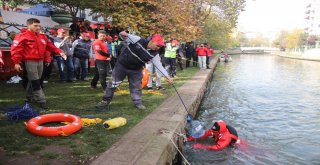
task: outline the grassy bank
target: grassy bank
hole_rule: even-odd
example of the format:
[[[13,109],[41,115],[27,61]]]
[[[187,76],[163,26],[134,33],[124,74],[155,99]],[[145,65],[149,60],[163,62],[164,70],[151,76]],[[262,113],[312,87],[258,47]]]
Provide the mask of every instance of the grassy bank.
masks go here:
[[[164,82],[164,86],[167,90],[159,92],[151,92],[143,91],[143,102],[148,110],[140,111],[135,109],[131,101],[128,89],[128,84],[126,81],[120,86],[120,90],[116,93],[108,111],[96,111],[94,107],[102,98],[103,92],[99,85],[97,89],[90,89],[90,82],[80,81],[73,83],[61,83],[54,80],[45,85],[45,91],[49,108],[45,113],[51,113],[62,112],[79,115],[79,116],[90,115],[101,118],[105,120],[111,117],[120,116],[127,118],[128,124],[123,127],[109,131],[104,128],[100,125],[85,127],[75,134],[65,137],[55,137],[51,138],[43,137],[38,137],[28,133],[22,120],[14,123],[8,121],[4,113],[1,113],[0,120],[0,160],[5,164],[11,164],[9,162],[16,164],[20,164],[18,158],[23,165],[28,161],[33,161],[33,164],[81,164],[86,162],[98,154],[106,150],[123,135],[151,112],[167,98],[174,94],[174,90]],[[19,104],[23,104],[24,94],[21,84],[6,84],[2,82],[0,85],[0,108],[2,109]],[[198,71],[198,68],[189,68],[182,71],[178,71],[178,78],[175,79],[175,84],[178,88]]]

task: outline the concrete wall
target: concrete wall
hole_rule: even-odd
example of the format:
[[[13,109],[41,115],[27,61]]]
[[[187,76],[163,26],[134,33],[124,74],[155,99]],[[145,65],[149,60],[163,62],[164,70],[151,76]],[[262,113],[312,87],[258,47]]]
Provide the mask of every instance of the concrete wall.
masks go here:
[[[297,53],[283,52],[279,52],[273,53],[281,57],[296,59],[304,60],[315,61],[320,61],[320,49],[315,49],[311,51],[309,51],[303,54],[301,53]]]

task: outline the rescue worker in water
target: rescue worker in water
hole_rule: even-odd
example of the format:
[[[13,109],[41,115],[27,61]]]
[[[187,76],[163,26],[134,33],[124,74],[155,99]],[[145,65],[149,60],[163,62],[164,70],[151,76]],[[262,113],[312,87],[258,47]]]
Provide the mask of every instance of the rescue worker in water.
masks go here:
[[[237,131],[231,126],[227,125],[224,121],[220,120],[216,122],[215,122],[212,127],[205,132],[204,135],[198,138],[189,137],[188,136],[187,141],[191,141],[204,139],[208,137],[211,137],[215,140],[213,141],[217,144],[208,146],[198,143],[194,144],[193,147],[194,149],[198,149],[217,150],[221,150],[229,146],[233,147],[235,143],[238,143],[238,138]]]

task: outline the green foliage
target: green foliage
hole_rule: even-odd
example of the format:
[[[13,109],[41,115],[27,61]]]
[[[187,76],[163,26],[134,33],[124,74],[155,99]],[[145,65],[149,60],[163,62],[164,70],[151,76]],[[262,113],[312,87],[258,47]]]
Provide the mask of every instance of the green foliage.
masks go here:
[[[241,32],[236,32],[233,37],[232,43],[231,47],[239,47],[246,46],[249,44],[247,44],[249,39],[246,37],[245,33]]]
[[[218,49],[222,49],[235,46],[236,45],[240,45],[239,41],[236,41],[236,38],[232,37],[233,30],[236,26],[237,20],[240,13],[244,9],[244,5],[245,1],[243,0],[206,0],[202,0],[198,6],[203,6],[197,11],[202,11],[202,15],[200,15],[200,18],[204,18],[204,25],[202,29],[203,33],[203,38],[209,42],[214,48]],[[208,9],[210,10],[203,10],[203,8]]]
[[[204,27],[204,38],[211,44],[213,48],[218,49],[223,49],[231,46],[232,40],[231,34],[232,32],[232,28],[229,22],[225,20],[217,18],[210,16],[207,20]]]
[[[0,6],[3,6],[1,7],[6,6],[7,6],[11,8],[11,9],[15,9],[16,8],[20,5],[24,3],[24,0],[0,0]]]

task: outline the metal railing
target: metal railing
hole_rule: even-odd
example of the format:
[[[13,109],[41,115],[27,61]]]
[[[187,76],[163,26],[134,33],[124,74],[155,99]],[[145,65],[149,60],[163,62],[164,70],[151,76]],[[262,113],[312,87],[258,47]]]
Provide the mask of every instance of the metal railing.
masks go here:
[[[7,33],[7,35],[12,31],[14,31],[18,33],[22,30],[21,29],[26,27],[27,26],[11,23],[13,24],[9,23],[0,23],[0,33],[4,33],[3,32]],[[7,38],[1,38],[0,36],[0,46],[10,46],[12,44],[10,40]],[[52,28],[43,27],[42,30],[43,31],[46,33],[49,33],[49,30]]]

